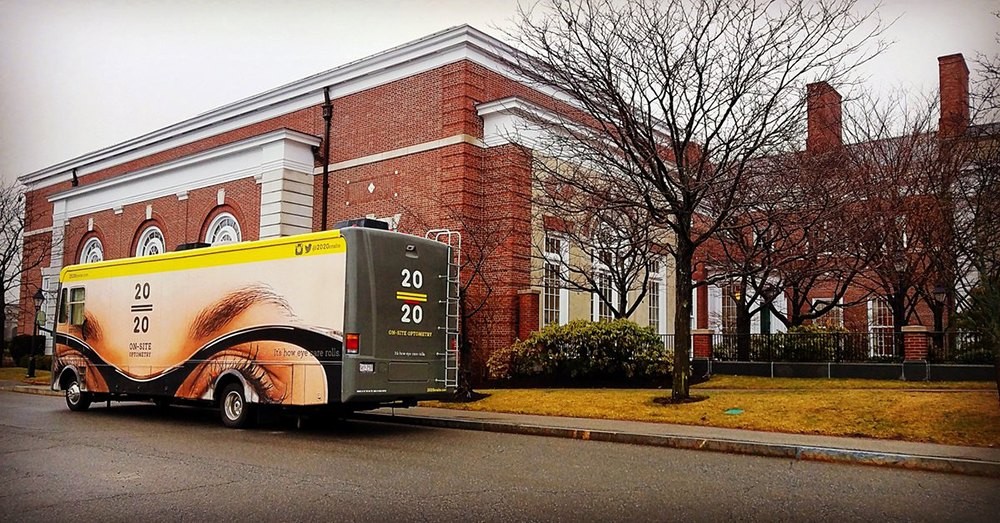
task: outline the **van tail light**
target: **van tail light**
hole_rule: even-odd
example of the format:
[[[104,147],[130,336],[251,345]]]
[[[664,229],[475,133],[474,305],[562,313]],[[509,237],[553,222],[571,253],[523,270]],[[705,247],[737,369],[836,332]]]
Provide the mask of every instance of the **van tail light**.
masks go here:
[[[345,349],[346,353],[351,354],[359,354],[360,339],[360,335],[356,333],[347,333],[345,336]]]

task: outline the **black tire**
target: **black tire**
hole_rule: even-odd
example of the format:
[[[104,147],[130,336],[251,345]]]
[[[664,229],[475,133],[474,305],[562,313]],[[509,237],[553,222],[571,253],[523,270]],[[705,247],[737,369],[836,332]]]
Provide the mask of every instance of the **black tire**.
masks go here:
[[[68,408],[72,411],[78,412],[87,410],[91,404],[92,398],[90,393],[82,391],[78,379],[74,376],[71,381],[65,389],[65,397]]]
[[[224,425],[230,428],[244,428],[250,426],[253,415],[253,406],[246,401],[243,385],[235,382],[223,388],[219,401],[220,416]]]

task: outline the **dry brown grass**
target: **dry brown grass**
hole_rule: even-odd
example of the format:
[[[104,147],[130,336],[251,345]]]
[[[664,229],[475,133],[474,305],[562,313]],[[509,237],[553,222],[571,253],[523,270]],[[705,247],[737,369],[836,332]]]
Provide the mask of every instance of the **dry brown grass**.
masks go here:
[[[721,390],[705,384],[692,390],[692,395],[707,396],[704,401],[675,405],[658,405],[654,398],[669,396],[669,390],[627,389],[512,389],[483,390],[489,397],[470,403],[450,403],[428,402],[423,405],[468,410],[670,423],[780,432],[874,438],[988,447],[1000,447],[1000,408],[996,390],[968,383],[942,385],[925,382],[916,390],[906,390],[892,382],[864,380],[774,380],[755,378],[740,378],[730,383],[732,388]],[[743,409],[740,415],[725,415],[728,409]],[[713,381],[711,386],[718,387],[726,380]],[[932,385],[942,390],[926,390]]]
[[[30,380],[25,377],[27,369],[20,367],[0,367],[0,380],[4,380],[17,381],[23,383],[49,384],[50,378],[50,371],[40,369],[36,370],[36,379]]]
[[[768,378],[741,376],[720,376],[714,376],[708,381],[692,386],[692,389],[741,389],[745,390],[764,389],[828,389],[845,390],[849,389],[860,390],[884,389],[897,390],[996,390],[996,382],[988,381],[913,381],[891,380],[848,379],[796,378]]]

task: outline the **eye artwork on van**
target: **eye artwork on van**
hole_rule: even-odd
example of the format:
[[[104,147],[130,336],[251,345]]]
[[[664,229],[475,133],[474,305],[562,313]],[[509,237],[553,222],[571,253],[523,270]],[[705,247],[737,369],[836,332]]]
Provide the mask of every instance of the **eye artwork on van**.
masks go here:
[[[79,325],[69,325],[68,333],[86,342],[93,347],[99,347],[103,342],[104,334],[100,323],[90,312],[85,312],[83,322]],[[55,345],[56,359],[61,367],[73,366],[79,369],[88,368],[88,359],[79,348],[60,343]],[[87,390],[104,392],[108,391],[108,386],[102,375],[98,372],[86,372],[82,377]]]
[[[267,339],[234,345],[209,356],[197,366],[183,382],[177,391],[176,396],[194,399],[205,397],[211,387],[222,374],[231,370],[241,374],[263,403],[280,403],[288,397],[293,367],[274,355],[279,352],[273,349],[281,343]],[[233,291],[201,311],[189,328],[188,341],[185,351],[195,352],[221,335],[260,323],[283,324],[293,323],[297,320],[287,301],[267,286],[257,285]]]
[[[115,350],[120,344],[107,337],[101,323],[89,309],[80,325],[66,325],[65,341],[56,345],[56,362],[59,367],[73,366],[81,371],[89,392],[109,392],[109,381],[124,379],[141,380],[158,390],[173,390],[176,397],[188,399],[210,399],[218,379],[227,374],[237,374],[247,385],[254,401],[265,403],[305,402],[326,401],[326,382],[319,360],[307,350],[302,349],[301,336],[339,336],[337,332],[302,334],[303,326],[286,299],[265,284],[254,284],[228,292],[196,313],[179,342],[159,349],[167,362],[167,367],[132,366]],[[307,380],[309,384],[291,391],[293,372],[301,380]]]

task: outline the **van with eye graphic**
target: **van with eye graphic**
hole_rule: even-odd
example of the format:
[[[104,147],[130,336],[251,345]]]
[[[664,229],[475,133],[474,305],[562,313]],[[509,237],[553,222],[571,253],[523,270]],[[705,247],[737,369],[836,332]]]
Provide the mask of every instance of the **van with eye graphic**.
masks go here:
[[[385,406],[410,406],[451,393],[457,385],[458,283],[457,234],[441,230],[426,238],[367,227],[345,227],[337,230],[70,266],[61,270],[51,388],[65,391],[67,406],[74,411],[86,410],[94,400],[152,400],[161,405],[184,403],[219,407],[222,420],[229,427],[243,427],[255,420],[255,411],[267,407],[317,414],[336,414]]]

